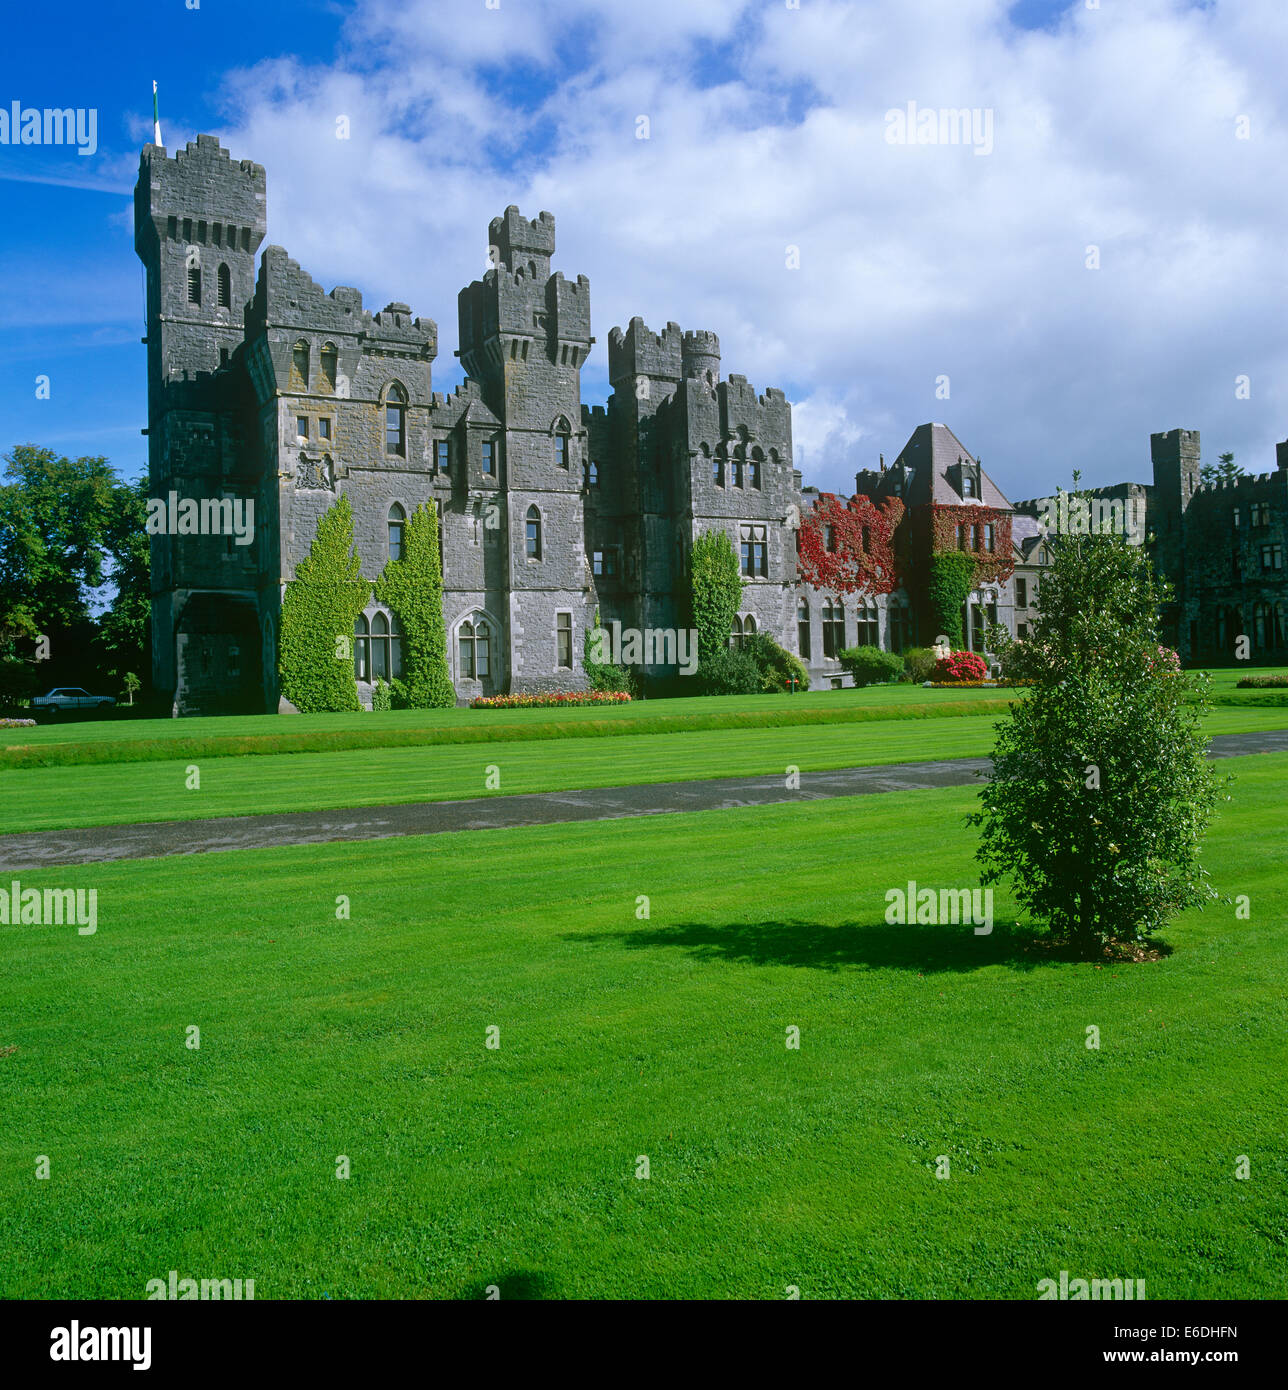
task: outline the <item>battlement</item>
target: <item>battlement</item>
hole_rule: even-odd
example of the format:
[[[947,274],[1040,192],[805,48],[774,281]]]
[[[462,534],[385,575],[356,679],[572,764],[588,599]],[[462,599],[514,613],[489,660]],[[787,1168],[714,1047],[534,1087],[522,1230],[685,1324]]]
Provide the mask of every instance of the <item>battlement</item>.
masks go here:
[[[271,245],[264,250],[248,328],[261,332],[271,327],[296,327],[318,332],[358,336],[383,343],[396,343],[401,350],[432,358],[437,349],[437,328],[434,321],[413,317],[409,305],[393,302],[374,315],[363,309],[361,293],[353,287],[337,286],[328,294],[281,246]]]
[[[255,252],[266,233],[266,176],[264,167],[249,160],[235,161],[213,136],[201,135],[170,159],[164,147],[150,144],[143,147],[135,190],[135,246],[141,258],[165,240],[210,245],[228,251]]]
[[[544,265],[545,274],[549,274],[549,261],[556,248],[555,235],[555,219],[551,213],[542,210],[537,219],[524,219],[516,205],[509,205],[502,217],[494,218],[489,222],[489,245],[496,248],[496,261],[513,273],[519,260],[530,258],[536,262],[539,275]]]
[[[640,376],[679,382],[683,374],[682,357],[682,334],[679,324],[669,321],[663,333],[655,333],[648,329],[641,317],[632,317],[626,331],[614,326],[609,335],[609,383],[629,382]]]

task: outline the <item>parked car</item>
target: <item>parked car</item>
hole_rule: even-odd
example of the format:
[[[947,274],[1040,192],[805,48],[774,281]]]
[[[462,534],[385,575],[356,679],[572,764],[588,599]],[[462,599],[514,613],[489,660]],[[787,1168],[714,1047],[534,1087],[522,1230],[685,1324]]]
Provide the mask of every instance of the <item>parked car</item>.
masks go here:
[[[69,711],[92,709],[115,705],[114,697],[93,695],[81,688],[69,687],[52,689],[47,695],[33,697],[30,703],[33,712],[38,718],[41,713],[52,717]]]

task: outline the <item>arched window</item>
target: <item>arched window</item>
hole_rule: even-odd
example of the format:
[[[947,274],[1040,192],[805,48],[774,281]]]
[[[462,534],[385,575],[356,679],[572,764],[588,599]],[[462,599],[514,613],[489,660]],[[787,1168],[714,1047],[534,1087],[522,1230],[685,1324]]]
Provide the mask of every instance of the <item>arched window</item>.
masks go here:
[[[749,486],[758,490],[762,488],[762,473],[763,455],[758,446],[753,452],[752,458],[749,464]]]
[[[222,308],[231,308],[231,279],[229,267],[225,264],[220,264],[217,274],[218,296],[218,306]]]
[[[334,391],[336,386],[338,366],[338,350],[334,344],[328,342],[323,345],[320,353],[321,371],[321,385],[324,390]]]
[[[556,464],[565,469],[569,467],[571,453],[570,444],[571,428],[566,418],[560,417],[554,424],[554,456]]]
[[[1285,621],[1285,605],[1281,602],[1274,604],[1273,619],[1273,645],[1277,648],[1284,646],[1286,634]]]
[[[541,513],[535,504],[528,508],[526,519],[526,556],[531,559],[540,560],[542,555],[541,534]]]
[[[734,454],[732,478],[733,486],[740,488],[744,488],[745,448],[740,444],[735,447]]]
[[[1270,608],[1265,601],[1255,603],[1253,611],[1253,644],[1256,649],[1262,650],[1271,645],[1270,638],[1272,636]]]
[[[388,557],[391,562],[401,560],[403,555],[404,537],[404,530],[406,522],[406,513],[404,508],[396,502],[391,505],[388,516]]]
[[[461,623],[458,633],[459,670],[461,678],[482,679],[490,673],[490,626],[486,619],[477,615]]]
[[[188,303],[201,305],[201,272],[199,266],[193,265],[188,267]]]
[[[599,464],[595,461],[590,461],[588,465],[588,484],[593,487],[599,485]]]
[[[386,453],[390,455],[406,456],[406,407],[407,395],[401,385],[396,382],[389,386],[386,397],[385,420],[385,443]]]
[[[362,681],[370,680],[370,648],[368,620],[364,614],[359,614],[355,620],[354,629],[354,661],[355,679]]]
[[[310,350],[308,342],[304,340],[296,341],[292,351],[292,359],[290,381],[291,388],[295,390],[306,390],[309,384],[310,362]]]
[[[740,616],[735,614],[732,620],[731,629],[731,646],[736,649],[741,643],[743,632],[742,620]]]
[[[805,599],[801,599],[798,605],[797,615],[798,629],[798,642],[799,654],[803,660],[811,659],[811,626],[809,606]]]
[[[712,460],[712,480],[715,486],[723,487],[724,483],[724,459],[718,450]]]

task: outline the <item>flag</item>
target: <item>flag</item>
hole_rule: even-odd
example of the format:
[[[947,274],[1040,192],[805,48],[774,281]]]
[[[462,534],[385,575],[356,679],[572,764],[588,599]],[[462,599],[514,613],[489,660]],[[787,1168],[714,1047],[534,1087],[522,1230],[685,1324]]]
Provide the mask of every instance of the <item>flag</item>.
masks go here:
[[[158,146],[163,146],[163,143],[159,119],[157,81],[152,81],[153,97],[154,132],[153,143]]]

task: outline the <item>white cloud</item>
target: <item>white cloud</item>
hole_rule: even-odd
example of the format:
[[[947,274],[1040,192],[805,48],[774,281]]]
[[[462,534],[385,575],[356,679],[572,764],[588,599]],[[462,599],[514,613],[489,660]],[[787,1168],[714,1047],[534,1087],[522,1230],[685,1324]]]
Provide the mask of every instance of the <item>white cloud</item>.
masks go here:
[[[904,0],[898,5],[805,0],[801,7],[730,0],[509,0],[411,5],[361,0],[347,24],[344,54],[332,69],[275,61],[229,77],[227,145],[268,166],[270,235],[325,284],[356,283],[374,308],[397,297],[440,323],[439,382],[453,380],[456,290],[483,270],[487,222],[511,202],[558,217],[557,268],[590,275],[597,346],[586,375],[587,399],[605,386],[607,329],[640,313],[655,329],[671,319],[720,333],[726,369],[787,390],[797,404],[795,434],[807,482],[848,491],[855,467],[893,456],[918,422],[945,419],[1013,496],[1034,495],[1080,466],[1089,482],[1148,476],[1148,432],[1179,424],[1204,430],[1208,456],[1229,448],[1255,471],[1273,467],[1272,439],[1288,432],[1282,237],[1288,128],[1276,58],[1288,29],[1282,0],[1227,0],[1203,9],[1175,0],[1070,8],[1056,29],[1025,33],[1009,27],[1005,0]],[[914,100],[921,108],[987,107],[994,115],[994,151],[886,144],[884,112]],[[1252,400],[1235,400],[1234,377],[1252,376]],[[351,139],[335,140],[336,116],[349,116]],[[636,116],[649,116],[651,139],[635,139]],[[1236,140],[1237,116],[1250,117],[1252,139]],[[800,246],[801,269],[785,267],[787,245]],[[951,380],[949,400],[934,397],[939,374]],[[1102,269],[1083,264],[1094,243]]]

